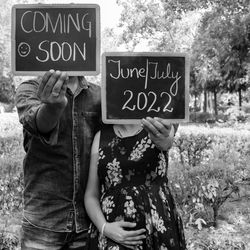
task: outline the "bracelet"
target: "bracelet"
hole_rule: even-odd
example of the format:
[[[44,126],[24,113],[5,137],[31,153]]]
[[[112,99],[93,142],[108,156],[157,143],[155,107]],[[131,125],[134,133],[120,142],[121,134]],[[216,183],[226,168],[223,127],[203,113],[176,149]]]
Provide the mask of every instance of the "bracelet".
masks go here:
[[[104,230],[107,223],[108,222],[104,222],[101,229],[101,233],[102,237],[104,234]]]

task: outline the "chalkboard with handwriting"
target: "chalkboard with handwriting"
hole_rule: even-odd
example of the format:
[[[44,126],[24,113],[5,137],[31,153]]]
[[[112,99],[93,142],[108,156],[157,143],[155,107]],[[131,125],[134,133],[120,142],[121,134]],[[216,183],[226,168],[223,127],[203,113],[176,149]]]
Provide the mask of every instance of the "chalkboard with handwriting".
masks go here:
[[[99,75],[100,67],[100,9],[98,5],[94,4],[18,4],[13,6],[12,11],[12,70],[15,75],[35,75],[42,74],[46,71],[52,69],[66,71],[70,75]]]
[[[187,54],[163,53],[147,53],[107,52],[102,55],[102,116],[103,122],[108,123],[120,124],[139,123],[143,117],[160,117],[171,122],[188,122],[189,88],[189,60]]]

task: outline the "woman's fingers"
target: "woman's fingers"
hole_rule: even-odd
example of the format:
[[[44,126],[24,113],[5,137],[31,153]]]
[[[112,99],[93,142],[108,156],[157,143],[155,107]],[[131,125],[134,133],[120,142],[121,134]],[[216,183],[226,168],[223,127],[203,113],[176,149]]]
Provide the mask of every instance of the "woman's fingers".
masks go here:
[[[126,244],[122,244],[121,242],[121,245],[125,246],[127,248],[131,249],[135,249],[135,248],[132,244],[132,246]]]
[[[129,238],[137,239],[141,239],[145,238],[144,233],[147,231],[144,229],[140,229],[138,230],[130,231],[126,231],[126,235],[125,233],[126,238],[131,237]]]
[[[143,241],[132,241],[127,240],[123,241],[123,244],[130,245],[134,246],[143,244]]]
[[[128,222],[121,220],[123,221],[119,221],[119,225],[122,227],[130,228],[134,228],[136,225],[137,224],[132,222]]]
[[[140,241],[146,238],[146,237],[143,233],[142,235],[136,236],[126,236],[126,240],[131,241]]]
[[[108,236],[110,233],[111,238],[115,241],[121,244],[128,246],[133,246],[133,248],[129,247],[129,248],[134,249],[135,246],[143,244],[143,240],[147,237],[145,235],[146,229],[142,228],[143,229],[133,230],[133,229],[136,225],[136,223],[131,222],[127,222],[122,220],[122,221],[111,223],[111,227],[107,227],[108,231],[109,229],[109,233],[107,233],[107,237],[110,237]],[[130,228],[130,230],[129,231],[125,228]],[[112,228],[113,225],[113,230]]]

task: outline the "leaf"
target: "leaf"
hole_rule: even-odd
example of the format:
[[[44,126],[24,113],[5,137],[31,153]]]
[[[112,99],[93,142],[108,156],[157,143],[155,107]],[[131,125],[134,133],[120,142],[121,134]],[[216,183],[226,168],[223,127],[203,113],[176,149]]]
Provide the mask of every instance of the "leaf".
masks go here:
[[[201,218],[199,218],[193,223],[198,226],[197,227],[200,231],[202,228],[202,224],[206,225],[207,223]]]

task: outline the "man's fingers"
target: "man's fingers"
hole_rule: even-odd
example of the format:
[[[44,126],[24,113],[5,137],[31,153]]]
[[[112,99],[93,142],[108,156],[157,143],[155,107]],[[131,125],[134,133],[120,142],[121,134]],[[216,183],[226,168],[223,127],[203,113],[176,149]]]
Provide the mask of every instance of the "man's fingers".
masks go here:
[[[160,132],[161,131],[158,131],[157,127],[155,127],[154,123],[154,119],[150,118],[152,117],[147,117],[146,119],[142,119],[142,124],[144,128],[147,132],[152,134],[154,136],[159,136]]]
[[[54,88],[54,86],[57,82],[58,78],[60,77],[61,73],[60,71],[57,71],[53,73],[48,80],[45,86],[43,91],[43,95],[46,97],[50,96],[53,88]]]
[[[165,121],[163,124],[164,119],[163,119],[156,117],[155,118],[147,117],[146,119],[142,119],[142,124],[147,132],[151,134],[156,137],[160,136],[161,135],[168,136],[171,128],[171,125],[166,123]]]
[[[159,132],[160,131],[164,136],[169,136],[170,130],[171,132],[172,124],[170,124],[163,119],[156,117],[154,118],[155,122],[154,124],[157,128]]]
[[[56,97],[60,95],[61,91],[63,91],[65,89],[65,84],[67,76],[67,75],[64,71],[59,77],[52,90],[52,95]],[[63,88],[64,85],[64,89]]]
[[[68,80],[69,80],[68,76],[66,73],[66,78],[63,84],[61,89],[60,96],[65,96],[68,84]]]
[[[168,120],[160,118],[161,117],[154,117],[154,119],[161,123],[166,129],[170,130],[172,125],[173,124],[168,121]]]
[[[54,72],[54,70],[49,70],[51,71],[47,71],[43,76],[41,82],[39,86],[37,95],[40,97],[44,89],[44,88],[50,77]]]

